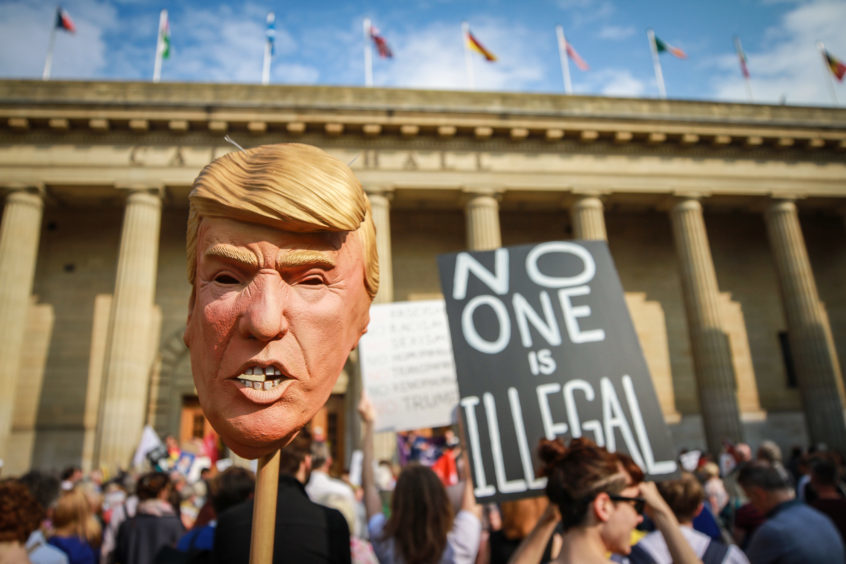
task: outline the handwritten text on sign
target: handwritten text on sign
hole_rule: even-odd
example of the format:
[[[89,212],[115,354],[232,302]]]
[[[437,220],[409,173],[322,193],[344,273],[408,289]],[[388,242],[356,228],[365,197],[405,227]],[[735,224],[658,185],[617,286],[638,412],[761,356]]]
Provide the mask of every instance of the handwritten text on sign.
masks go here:
[[[451,414],[458,402],[458,394],[453,357],[443,300],[434,300],[372,305],[368,330],[360,342],[360,356],[364,386],[377,412],[376,431],[397,431],[450,425]]]
[[[459,387],[477,499],[487,501],[524,497],[544,488],[545,481],[536,477],[532,454],[539,438],[588,436],[601,445],[626,452],[653,478],[675,473],[674,451],[605,241],[580,242],[552,242],[480,252],[466,252],[439,257],[440,277],[445,296]]]

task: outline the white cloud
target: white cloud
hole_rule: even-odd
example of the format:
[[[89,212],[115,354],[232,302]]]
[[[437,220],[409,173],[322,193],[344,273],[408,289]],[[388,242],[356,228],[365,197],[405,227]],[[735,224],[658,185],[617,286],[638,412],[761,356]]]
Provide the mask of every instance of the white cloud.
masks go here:
[[[580,27],[586,24],[606,19],[612,16],[616,10],[612,0],[557,0],[556,3],[560,9],[568,13],[568,19],[571,23],[573,27]]]
[[[831,104],[830,78],[816,45],[816,41],[824,41],[828,49],[841,57],[846,57],[846,36],[841,32],[846,20],[846,2],[827,0],[819,0],[799,3],[785,15],[779,25],[767,30],[761,47],[751,47],[744,42],[751,79],[751,86],[755,101],[766,103],[779,103],[782,99],[791,104]],[[727,54],[710,61],[716,75],[712,82],[715,97],[726,100],[748,100],[736,55]],[[840,83],[835,87],[842,102],[846,97],[846,88]]]
[[[634,26],[624,26],[608,25],[601,28],[598,34],[598,38],[615,41],[626,39],[632,36],[637,32]]]
[[[585,73],[583,78],[573,75],[574,90],[589,93],[598,93],[606,96],[629,97],[641,97],[646,89],[645,82],[637,78],[627,69],[612,68]],[[585,88],[579,87],[580,81]]]

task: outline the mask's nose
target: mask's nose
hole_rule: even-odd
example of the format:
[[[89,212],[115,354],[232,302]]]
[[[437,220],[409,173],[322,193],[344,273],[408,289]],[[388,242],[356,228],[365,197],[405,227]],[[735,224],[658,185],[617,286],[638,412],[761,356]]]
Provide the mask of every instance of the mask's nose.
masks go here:
[[[282,338],[288,329],[288,323],[285,314],[286,301],[288,294],[288,287],[277,273],[259,273],[250,285],[245,289],[244,294],[241,298],[246,301],[239,323],[242,335],[262,341],[270,341]]]

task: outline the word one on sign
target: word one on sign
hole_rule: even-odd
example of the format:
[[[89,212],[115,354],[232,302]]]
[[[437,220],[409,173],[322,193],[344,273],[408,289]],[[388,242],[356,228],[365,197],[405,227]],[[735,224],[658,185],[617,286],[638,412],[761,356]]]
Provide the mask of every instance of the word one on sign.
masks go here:
[[[623,291],[605,241],[569,241],[442,255],[438,259],[455,360],[460,398],[459,405],[464,418],[477,500],[496,501],[537,495],[545,487],[545,480],[536,477],[534,450],[540,438],[587,436],[610,450],[626,451],[651,479],[675,475],[674,450],[625,301]]]

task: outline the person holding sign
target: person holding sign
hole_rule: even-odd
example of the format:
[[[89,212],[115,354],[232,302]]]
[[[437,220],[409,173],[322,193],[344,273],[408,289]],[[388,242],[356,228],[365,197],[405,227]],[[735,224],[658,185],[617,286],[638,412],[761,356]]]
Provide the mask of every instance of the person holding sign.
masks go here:
[[[511,564],[537,563],[559,520],[563,531],[562,547],[554,563],[609,563],[609,553],[627,555],[631,550],[630,542],[632,531],[643,519],[642,515],[645,510],[664,537],[674,562],[678,564],[690,564],[700,562],[684,538],[673,513],[652,482],[643,482],[643,472],[616,453],[612,453],[585,438],[575,438],[567,448],[560,439],[552,440],[541,439],[538,456],[544,464],[543,474],[547,477],[546,493],[550,500],[550,508],[510,560]]]
[[[418,463],[412,463],[404,467],[398,478],[392,499],[390,519],[383,514],[374,476],[373,432],[376,413],[367,396],[363,394],[358,408],[364,427],[363,445],[362,482],[370,539],[379,561],[383,563],[426,564],[473,564],[480,546],[481,532],[481,507],[475,503],[470,477],[466,475],[460,511],[454,515],[444,486],[432,469]],[[465,471],[469,468],[465,455]]]
[[[286,446],[325,403],[349,355],[368,325],[370,303],[378,288],[378,265],[374,225],[365,192],[348,166],[318,148],[301,144],[276,144],[232,152],[213,161],[200,172],[191,191],[187,237],[188,279],[193,284],[184,341],[189,349],[194,380],[204,414],[229,448],[244,458],[259,458]]]

